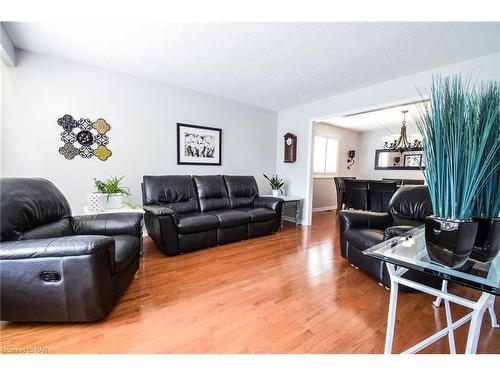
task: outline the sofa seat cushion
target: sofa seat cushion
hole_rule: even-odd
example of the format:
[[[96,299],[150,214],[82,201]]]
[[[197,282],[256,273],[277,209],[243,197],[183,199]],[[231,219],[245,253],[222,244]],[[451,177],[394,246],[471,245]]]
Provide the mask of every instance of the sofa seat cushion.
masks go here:
[[[247,224],[250,220],[250,216],[249,213],[237,210],[231,209],[225,210],[218,210],[205,212],[208,214],[217,217],[220,228],[230,228],[239,226]]]
[[[250,222],[254,223],[255,222],[264,222],[268,221],[273,220],[276,218],[276,212],[270,209],[261,207],[257,208],[253,207],[243,207],[236,210],[241,211],[248,213],[250,216]]]
[[[124,271],[132,262],[135,257],[139,255],[140,244],[140,240],[137,236],[127,235],[115,235],[110,237],[115,240],[115,251],[114,258],[115,262],[114,267],[112,264],[112,275],[118,274]]]
[[[205,214],[207,213],[191,212],[193,213],[177,214],[177,226],[179,233],[185,234],[205,231],[217,228],[218,224],[218,219],[216,216]]]
[[[345,231],[344,235],[347,241],[360,250],[365,250],[384,241],[384,231],[378,229],[356,228],[350,228]]]

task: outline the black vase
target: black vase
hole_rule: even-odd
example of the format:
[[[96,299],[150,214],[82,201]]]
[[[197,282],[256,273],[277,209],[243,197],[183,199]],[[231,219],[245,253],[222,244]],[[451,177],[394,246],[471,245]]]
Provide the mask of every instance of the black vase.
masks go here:
[[[488,262],[494,259],[500,250],[500,218],[487,219],[481,218],[473,218],[478,224],[477,234],[475,239],[475,243],[470,257],[481,262]]]
[[[468,259],[474,246],[478,224],[474,221],[453,221],[439,218],[432,216],[426,217],[425,231],[426,246],[430,259],[435,262],[450,268],[458,268],[464,265]]]

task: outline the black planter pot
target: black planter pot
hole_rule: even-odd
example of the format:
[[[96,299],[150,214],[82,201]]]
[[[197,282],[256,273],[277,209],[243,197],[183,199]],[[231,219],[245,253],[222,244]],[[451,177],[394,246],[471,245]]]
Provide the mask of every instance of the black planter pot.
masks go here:
[[[464,265],[468,259],[474,246],[478,224],[473,221],[452,221],[438,218],[433,216],[426,217],[425,232],[426,246],[430,259],[435,262],[451,268],[458,268]]]
[[[488,262],[494,259],[500,250],[500,218],[487,219],[479,218],[473,218],[478,224],[477,234],[475,239],[475,243],[470,257],[481,262]]]

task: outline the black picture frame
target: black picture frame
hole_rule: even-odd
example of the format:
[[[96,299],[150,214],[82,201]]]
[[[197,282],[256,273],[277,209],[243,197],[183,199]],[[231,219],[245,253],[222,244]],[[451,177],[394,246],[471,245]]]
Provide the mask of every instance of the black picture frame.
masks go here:
[[[415,167],[413,166],[409,166],[407,162],[410,157],[418,157],[418,165],[419,169],[422,163],[422,154],[406,154],[408,155],[404,155],[404,163],[403,163],[405,167],[409,168],[410,167]]]
[[[222,156],[222,128],[217,128],[195,125],[183,123],[177,123],[177,165],[200,165],[217,166],[221,166]],[[181,152],[185,152],[181,148],[181,138],[182,128],[189,128],[194,130],[194,132],[203,133],[203,130],[213,132],[217,132],[218,142],[218,150],[217,157],[215,162],[205,162],[189,161],[185,161],[181,160]]]

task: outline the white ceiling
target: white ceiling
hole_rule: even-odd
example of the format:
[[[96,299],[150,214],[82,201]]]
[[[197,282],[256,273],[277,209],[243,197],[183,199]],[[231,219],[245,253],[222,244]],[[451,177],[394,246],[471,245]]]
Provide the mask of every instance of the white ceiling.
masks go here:
[[[415,118],[418,117],[419,111],[424,109],[424,103],[412,104],[401,105],[362,113],[339,117],[328,118],[319,122],[361,132],[376,130],[384,130],[380,133],[392,133],[400,128],[403,120],[403,110],[407,110],[406,118],[406,122],[408,133],[419,133],[415,124]]]
[[[500,51],[500,23],[255,23],[181,23],[149,24],[131,23],[15,23],[5,23],[9,35],[18,48],[91,64],[270,109],[279,110],[380,82],[456,62]]]

